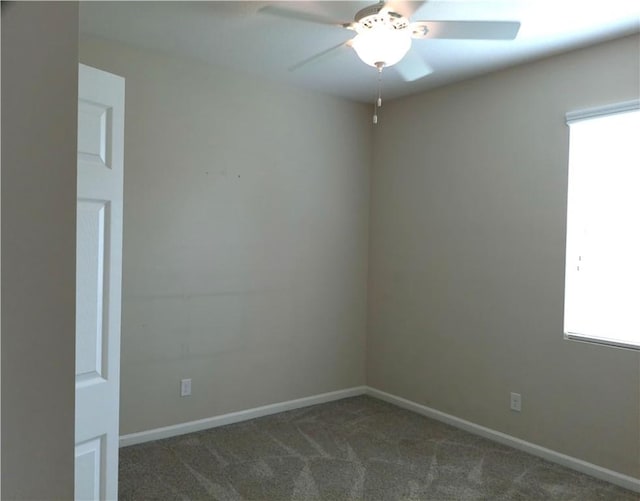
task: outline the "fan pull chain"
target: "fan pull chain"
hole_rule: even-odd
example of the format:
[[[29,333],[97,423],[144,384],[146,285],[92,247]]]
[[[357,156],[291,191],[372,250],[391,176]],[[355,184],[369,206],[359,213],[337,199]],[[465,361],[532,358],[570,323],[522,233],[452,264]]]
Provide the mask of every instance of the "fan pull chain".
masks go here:
[[[384,66],[383,63],[377,63],[376,66],[378,70],[378,95],[377,99],[374,104],[373,124],[378,124],[378,110],[382,105],[381,91],[382,81],[382,70]]]

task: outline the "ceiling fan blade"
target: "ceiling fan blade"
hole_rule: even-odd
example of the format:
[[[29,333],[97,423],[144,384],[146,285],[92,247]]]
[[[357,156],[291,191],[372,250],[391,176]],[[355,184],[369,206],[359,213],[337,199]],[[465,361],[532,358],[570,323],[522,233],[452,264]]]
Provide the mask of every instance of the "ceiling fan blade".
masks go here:
[[[410,24],[410,29],[412,29],[414,38],[439,39],[464,39],[487,40],[512,40],[516,38],[520,27],[520,22],[516,21],[418,21]]]
[[[316,64],[331,58],[340,54],[341,53],[341,49],[350,47],[351,40],[346,41],[348,42],[344,42],[329,48],[310,57],[299,62],[288,68],[289,72],[297,70],[302,67],[312,64]]]
[[[393,66],[403,79],[409,82],[417,80],[427,76],[433,72],[433,70],[423,59],[420,53],[414,49],[411,49],[400,62]]]
[[[397,0],[390,0],[385,3],[385,7],[390,10],[397,13],[401,14],[404,18],[410,19],[415,12],[426,3],[426,0],[417,1]]]
[[[342,26],[352,24],[350,23],[342,23],[318,14],[297,10],[290,9],[277,5],[266,5],[258,10],[259,13],[267,14],[272,16],[306,22],[335,26]]]

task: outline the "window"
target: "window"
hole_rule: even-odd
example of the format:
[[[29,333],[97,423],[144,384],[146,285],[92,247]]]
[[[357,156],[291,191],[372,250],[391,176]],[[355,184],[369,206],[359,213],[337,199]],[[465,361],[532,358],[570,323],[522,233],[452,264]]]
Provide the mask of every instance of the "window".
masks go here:
[[[640,349],[640,101],[634,101],[612,106],[566,114],[570,132],[565,294],[564,333],[567,338],[600,343],[627,348]]]

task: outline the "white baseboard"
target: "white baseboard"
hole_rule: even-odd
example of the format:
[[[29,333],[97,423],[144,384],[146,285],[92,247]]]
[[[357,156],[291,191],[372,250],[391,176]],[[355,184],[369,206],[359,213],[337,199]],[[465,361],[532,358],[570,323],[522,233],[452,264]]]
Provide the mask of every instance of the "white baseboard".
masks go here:
[[[376,389],[368,386],[366,393],[371,396],[417,413],[500,443],[531,454],[572,469],[636,492],[640,492],[640,479],[625,475],[593,464],[520,439],[512,436],[465,420],[414,402]]]
[[[150,441],[162,439],[235,423],[277,413],[309,406],[364,394],[368,391],[366,386],[360,386],[283,402],[263,406],[188,422],[120,436],[119,443],[120,447],[138,444]]]

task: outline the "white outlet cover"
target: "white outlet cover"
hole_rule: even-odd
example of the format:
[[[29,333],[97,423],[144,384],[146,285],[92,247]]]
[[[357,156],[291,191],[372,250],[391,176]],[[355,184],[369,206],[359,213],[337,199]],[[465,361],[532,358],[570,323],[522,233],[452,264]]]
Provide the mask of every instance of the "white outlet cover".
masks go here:
[[[181,381],[180,392],[181,396],[187,396],[191,395],[191,379],[184,379],[182,380]]]
[[[521,394],[511,392],[510,397],[510,406],[511,410],[513,410],[519,412],[521,411]]]

